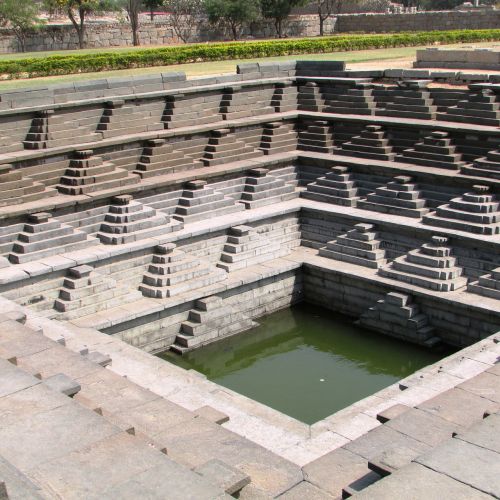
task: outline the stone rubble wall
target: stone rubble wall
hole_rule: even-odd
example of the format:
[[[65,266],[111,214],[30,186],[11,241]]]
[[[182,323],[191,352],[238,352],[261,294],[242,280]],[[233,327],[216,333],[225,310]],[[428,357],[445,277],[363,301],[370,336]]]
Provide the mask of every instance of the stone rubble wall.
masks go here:
[[[72,50],[78,48],[78,38],[74,29],[71,25],[55,25],[45,27],[30,35],[26,44],[26,51]],[[88,24],[86,42],[88,48],[100,48],[126,46],[132,46],[132,32],[129,24],[121,23]],[[139,38],[142,46],[157,45],[168,45],[182,43],[168,21],[146,22],[141,25],[139,31]],[[292,16],[286,25],[285,32],[288,37],[319,36],[319,23],[316,15]],[[227,36],[219,30],[208,28],[206,22],[198,24],[194,27],[190,43],[228,40]],[[242,39],[251,38],[272,38],[276,35],[272,22],[262,22],[253,27],[251,32],[242,33]],[[11,53],[19,51],[18,43],[13,33],[6,29],[0,29],[0,53]],[[334,20],[328,20],[325,24],[326,34],[333,31]]]

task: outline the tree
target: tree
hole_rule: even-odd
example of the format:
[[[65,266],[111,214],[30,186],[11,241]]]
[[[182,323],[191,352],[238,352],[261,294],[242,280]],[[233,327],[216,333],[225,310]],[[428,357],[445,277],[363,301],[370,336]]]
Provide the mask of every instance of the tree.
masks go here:
[[[184,43],[188,42],[193,32],[193,27],[195,26],[196,22],[203,10],[203,0],[164,0],[163,4],[169,15],[170,22],[177,37],[181,39]]]
[[[39,27],[42,22],[39,18],[39,9],[37,4],[33,2],[14,0],[0,0],[0,25],[4,25],[10,28],[14,33],[18,41],[21,51],[25,53],[26,45],[26,39],[29,32]]]
[[[154,13],[155,9],[163,6],[163,1],[161,0],[143,0],[144,6],[148,9],[150,13],[150,17],[151,21],[154,21]]]
[[[139,15],[144,4],[142,0],[122,0],[120,3],[126,11],[128,15],[130,24],[131,25],[133,46],[140,46],[139,32],[138,34],[140,24]]]
[[[259,9],[258,2],[246,0],[205,0],[205,8],[210,24],[219,25],[225,29],[229,29],[234,40],[238,39],[244,26],[249,24],[256,20],[259,16]]]
[[[92,14],[101,13],[107,10],[113,10],[114,6],[114,2],[111,0],[44,0],[46,8],[51,11],[58,10],[65,12],[70,20],[77,33],[79,45],[80,49],[85,47],[85,40],[86,26],[85,22],[88,15]],[[19,3],[27,2],[27,0],[23,0]]]
[[[276,31],[279,38],[283,38],[283,26],[290,14],[293,8],[305,5],[309,3],[309,0],[262,0],[262,15],[266,18],[273,19]]]
[[[316,0],[316,4],[319,20],[320,37],[324,35],[324,24],[326,20],[330,18],[335,14],[337,14],[341,12],[344,0]]]

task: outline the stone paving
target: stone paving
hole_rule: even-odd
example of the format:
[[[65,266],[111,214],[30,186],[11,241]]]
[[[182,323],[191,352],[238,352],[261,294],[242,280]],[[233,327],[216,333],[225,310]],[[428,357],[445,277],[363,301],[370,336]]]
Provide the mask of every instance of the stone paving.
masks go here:
[[[0,494],[9,498],[138,498],[346,498],[354,495],[369,498],[499,497],[498,452],[500,291],[499,87],[493,75],[455,75],[420,70],[348,72],[340,62],[241,64],[238,75],[188,81],[178,74],[133,81],[103,81],[81,88],[22,91],[0,95],[0,370]],[[305,299],[355,318],[366,328],[432,348],[444,342],[463,349],[393,385],[309,426],[148,354],[170,348],[180,353],[254,327],[257,318]],[[457,86],[440,86],[446,78]]]

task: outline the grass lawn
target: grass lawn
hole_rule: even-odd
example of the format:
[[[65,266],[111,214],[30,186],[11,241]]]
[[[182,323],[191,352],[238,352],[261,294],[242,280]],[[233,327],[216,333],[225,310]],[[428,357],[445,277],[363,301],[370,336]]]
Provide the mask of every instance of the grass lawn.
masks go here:
[[[285,56],[254,59],[232,60],[174,65],[100,72],[15,80],[0,81],[0,90],[7,89],[32,87],[111,77],[122,77],[132,75],[154,74],[163,72],[182,71],[189,77],[198,77],[211,74],[235,73],[236,65],[240,63],[260,61],[279,61],[300,59],[301,60],[341,60],[351,63],[373,62],[388,60],[394,61],[414,59],[416,50],[423,47],[409,47],[355,51]],[[114,49],[89,49],[81,51],[41,52],[30,53],[1,55],[0,60],[31,56],[64,55],[72,53],[96,53],[106,51],[128,52],[135,49],[130,47]],[[467,44],[467,46],[485,47],[492,46],[496,42],[484,42],[473,44]],[[449,45],[446,47],[463,46],[464,44]]]

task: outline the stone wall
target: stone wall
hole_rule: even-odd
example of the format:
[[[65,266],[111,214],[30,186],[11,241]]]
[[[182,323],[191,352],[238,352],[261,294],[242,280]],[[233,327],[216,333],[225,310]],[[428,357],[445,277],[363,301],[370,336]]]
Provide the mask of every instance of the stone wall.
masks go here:
[[[339,15],[335,27],[336,32],[371,32],[376,33],[410,31],[422,31],[468,29],[492,29],[500,27],[500,10],[479,10],[475,11],[450,11],[420,12],[412,14],[371,14]]]
[[[26,50],[31,51],[65,50],[78,49],[78,39],[75,31],[71,25],[61,25],[57,26],[49,26],[34,33],[27,39]],[[87,48],[132,46],[132,33],[129,25],[121,23],[111,24],[90,24],[87,28]],[[139,32],[139,37],[142,45],[165,45],[181,43],[170,24],[166,22],[142,23]],[[320,33],[317,15],[292,16],[286,26],[286,36],[316,36]],[[201,42],[223,40],[228,38],[219,31],[208,28],[206,23],[200,23],[194,30],[191,42]],[[11,53],[19,50],[17,41],[13,33],[5,29],[0,29],[0,53]],[[275,31],[271,21],[253,26],[252,33],[243,33],[242,38],[247,38],[251,36],[255,38],[271,38],[275,36]],[[333,21],[329,20],[325,27],[326,33],[333,30]]]

